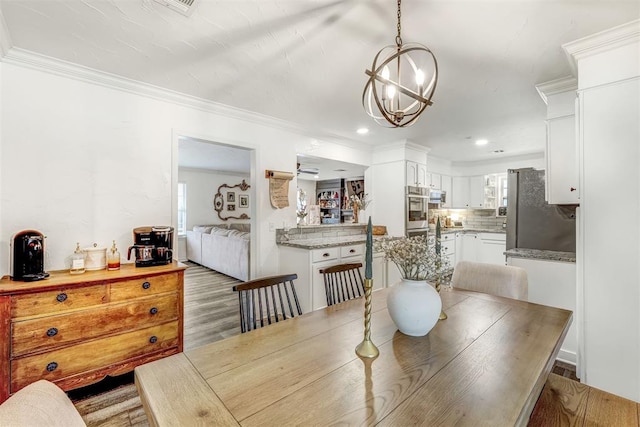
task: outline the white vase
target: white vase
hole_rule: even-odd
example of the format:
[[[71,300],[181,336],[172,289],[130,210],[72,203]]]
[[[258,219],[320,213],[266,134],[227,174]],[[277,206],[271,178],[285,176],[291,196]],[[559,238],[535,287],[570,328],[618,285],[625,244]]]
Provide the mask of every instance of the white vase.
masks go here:
[[[387,298],[387,306],[390,316],[398,328],[401,333],[412,336],[424,336],[434,327],[438,320],[442,309],[442,304],[440,296],[433,286],[426,281],[422,280],[417,280],[401,279],[401,281],[392,286]]]

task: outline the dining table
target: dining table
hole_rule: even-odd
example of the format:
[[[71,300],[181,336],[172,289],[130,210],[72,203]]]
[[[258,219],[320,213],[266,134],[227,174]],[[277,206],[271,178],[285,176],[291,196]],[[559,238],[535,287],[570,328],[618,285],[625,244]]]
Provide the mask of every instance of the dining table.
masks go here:
[[[364,338],[365,300],[361,297],[164,358],[135,368],[135,383],[151,426],[272,426],[379,425],[383,426],[434,425],[513,426],[526,425],[554,363],[572,319],[572,311],[527,302],[457,289],[443,288],[440,294],[447,318],[439,321],[425,337],[408,336],[398,331],[385,306],[390,287],[373,292],[371,298],[370,339],[380,351],[377,358],[359,358],[354,349]]]

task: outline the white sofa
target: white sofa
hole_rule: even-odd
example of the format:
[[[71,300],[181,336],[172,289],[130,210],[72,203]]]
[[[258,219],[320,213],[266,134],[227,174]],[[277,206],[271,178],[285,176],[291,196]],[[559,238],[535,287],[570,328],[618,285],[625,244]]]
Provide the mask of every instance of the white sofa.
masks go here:
[[[192,230],[187,231],[187,259],[194,262],[229,276],[245,281],[249,281],[250,239],[250,224],[215,224],[213,225],[202,225],[194,226]]]

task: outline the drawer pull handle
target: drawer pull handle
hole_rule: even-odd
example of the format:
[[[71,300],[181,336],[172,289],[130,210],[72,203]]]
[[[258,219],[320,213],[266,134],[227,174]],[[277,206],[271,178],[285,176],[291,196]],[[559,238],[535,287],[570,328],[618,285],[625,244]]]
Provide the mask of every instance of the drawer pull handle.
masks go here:
[[[142,288],[145,289],[145,290],[150,288],[151,286],[150,282],[146,281],[142,284]]]
[[[56,300],[59,302],[64,302],[68,297],[66,293],[61,293],[57,295]]]
[[[57,369],[58,365],[57,362],[53,361],[55,362],[49,362],[51,363],[47,364],[46,369],[48,372],[52,372]]]
[[[577,190],[576,189],[575,187],[570,187],[570,191],[572,192]]]
[[[149,342],[153,344],[154,343],[156,343],[158,339],[157,336],[151,336],[149,340]]]
[[[325,253],[321,256],[325,257],[329,257],[331,255],[329,253]]]
[[[54,327],[51,328],[49,328],[46,333],[48,337],[52,337],[58,334],[58,329]]]
[[[350,253],[354,253],[357,252],[353,249],[352,249],[348,252]]]
[[[152,307],[149,312],[150,312],[151,315],[154,315],[158,313],[158,308],[156,307]]]

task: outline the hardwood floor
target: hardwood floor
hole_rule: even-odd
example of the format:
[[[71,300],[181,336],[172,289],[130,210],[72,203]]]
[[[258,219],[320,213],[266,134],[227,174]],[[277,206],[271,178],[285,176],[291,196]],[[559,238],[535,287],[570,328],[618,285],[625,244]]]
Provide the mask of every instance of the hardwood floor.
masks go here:
[[[223,339],[229,336],[240,333],[237,294],[231,289],[235,285],[243,282],[193,263],[187,262],[188,267],[185,271],[184,296],[184,349],[186,350]],[[76,406],[88,426],[115,427],[125,427],[130,426],[141,427],[149,425],[133,381],[133,373],[113,378],[107,378],[100,383],[68,392],[69,396]]]
[[[192,263],[185,263],[190,266],[185,272],[185,292],[184,296],[185,312],[184,320],[185,326],[184,346],[185,350],[223,339],[229,336],[240,333],[237,296],[231,288],[240,281]],[[72,391],[68,393],[88,426],[93,427],[145,427],[149,425],[133,381],[133,373],[114,378],[108,378],[99,384]],[[562,362],[556,362],[553,373],[578,381],[575,375],[575,367]]]

